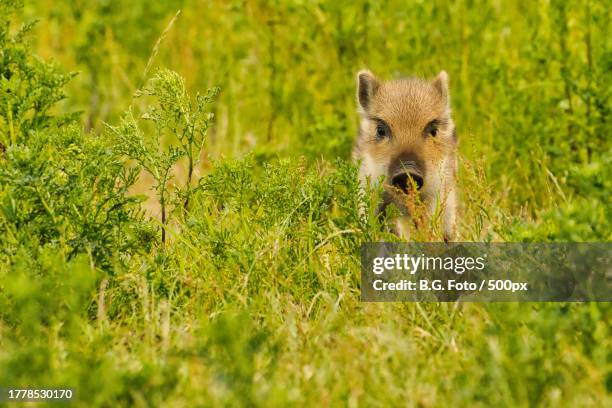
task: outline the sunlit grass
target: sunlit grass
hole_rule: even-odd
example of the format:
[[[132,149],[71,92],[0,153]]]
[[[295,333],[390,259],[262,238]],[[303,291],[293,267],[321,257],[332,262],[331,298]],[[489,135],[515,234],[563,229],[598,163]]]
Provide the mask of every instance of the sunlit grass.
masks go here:
[[[347,162],[357,126],[354,73],[366,66],[383,77],[410,75],[432,76],[442,68],[450,73],[453,112],[460,140],[460,241],[609,241],[611,237],[609,197],[612,180],[610,161],[610,5],[606,2],[412,2],[279,2],[274,7],[258,2],[78,2],[43,1],[27,3],[22,19],[39,18],[32,47],[44,58],[57,60],[66,71],[78,71],[55,113],[80,110],[85,133],[76,126],[17,143],[5,162],[0,187],[0,231],[4,240],[0,269],[0,386],[75,387],[78,406],[453,406],[605,406],[610,404],[610,304],[371,304],[360,302],[359,251],[362,242],[398,240],[376,221],[376,192],[360,197],[355,168]],[[178,72],[191,96],[219,85],[219,98],[210,108],[215,114],[196,168],[187,212],[180,191],[187,183],[186,161],[174,164],[168,186],[170,219],[165,246],[161,242],[160,205],[153,178],[143,173],[133,183],[120,177],[122,163],[109,153],[113,143],[103,124],[117,126],[128,107],[142,113],[152,101],[133,97],[161,67]],[[149,196],[144,217],[132,201],[136,193]],[[92,216],[111,191],[115,194],[101,213],[115,217]],[[108,175],[104,189],[94,176]],[[165,134],[163,147],[176,140]],[[420,239],[436,238],[425,230]],[[358,211],[364,200],[367,217]]]

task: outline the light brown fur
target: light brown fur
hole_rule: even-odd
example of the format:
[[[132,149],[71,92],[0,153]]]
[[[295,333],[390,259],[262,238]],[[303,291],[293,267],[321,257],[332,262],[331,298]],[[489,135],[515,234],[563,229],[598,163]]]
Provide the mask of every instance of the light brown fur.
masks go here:
[[[414,194],[414,186],[420,184],[418,195],[430,217],[438,207],[441,211],[445,240],[453,240],[455,234],[456,214],[456,160],[457,140],[451,114],[447,74],[443,70],[431,81],[415,78],[381,81],[368,71],[360,71],[357,76],[357,97],[361,121],[359,134],[353,152],[353,158],[360,163],[360,176],[362,183],[376,183],[383,176],[385,185],[394,185],[396,192],[401,190],[409,196]],[[411,216],[409,206],[403,205],[394,193],[388,190],[384,195],[381,210],[391,203],[396,203],[406,218]],[[400,229],[398,233],[407,238],[406,233]]]

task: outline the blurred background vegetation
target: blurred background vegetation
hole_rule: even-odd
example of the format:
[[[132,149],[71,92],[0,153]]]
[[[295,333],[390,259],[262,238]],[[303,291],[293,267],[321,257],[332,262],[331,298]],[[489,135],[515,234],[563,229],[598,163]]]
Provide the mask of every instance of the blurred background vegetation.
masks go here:
[[[411,75],[431,77],[444,68],[450,75],[455,119],[461,139],[463,156],[472,161],[477,158],[493,190],[492,197],[503,209],[532,219],[544,209],[555,209],[545,220],[572,218],[594,232],[582,237],[569,229],[541,226],[543,236],[558,233],[571,240],[610,238],[610,229],[597,226],[608,222],[609,210],[603,205],[610,187],[610,105],[612,54],[609,5],[603,1],[541,1],[532,3],[477,1],[354,2],[286,1],[202,1],[130,2],[129,8],[122,0],[88,1],[40,1],[26,4],[26,20],[39,19],[35,44],[38,55],[58,61],[65,69],[80,73],[69,85],[65,110],[83,110],[85,126],[99,132],[105,122],[113,123],[132,101],[132,96],[158,65],[171,69],[186,77],[188,89],[201,90],[217,85],[223,90],[215,107],[217,122],[207,147],[212,157],[241,156],[250,151],[264,159],[279,155],[303,155],[310,159],[348,157],[356,129],[355,72],[366,66],[384,78]],[[567,203],[579,195],[579,205]]]
[[[453,112],[461,144],[460,182],[462,193],[461,241],[610,241],[610,229],[612,44],[609,28],[612,8],[607,1],[238,1],[26,1],[22,10],[10,0],[2,0],[0,127],[2,162],[0,169],[0,231],[3,241],[0,268],[0,386],[74,386],[81,405],[314,405],[521,405],[602,406],[611,401],[609,304],[363,304],[359,302],[359,245],[366,240],[394,240],[373,220],[359,218],[355,169],[346,162],[356,133],[355,73],[366,66],[382,77],[413,75],[431,77],[444,68],[450,75]],[[125,111],[147,112],[154,100],[134,96],[163,70],[168,68],[184,78],[184,88],[173,86],[170,96],[186,106],[215,86],[222,91],[208,108],[214,116],[187,205],[183,205],[185,173],[179,165],[173,180],[168,244],[159,242],[158,204],[151,175],[138,174],[109,128],[119,129],[119,136],[152,134],[150,126],[126,119]],[[40,20],[26,36],[15,35],[22,23]]]

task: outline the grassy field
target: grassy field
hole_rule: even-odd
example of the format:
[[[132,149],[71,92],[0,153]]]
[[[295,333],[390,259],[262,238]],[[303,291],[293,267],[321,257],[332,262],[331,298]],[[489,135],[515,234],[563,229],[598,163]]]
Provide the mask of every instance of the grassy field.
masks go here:
[[[388,1],[119,1],[20,1],[0,0],[0,387],[73,387],[77,406],[601,406],[612,404],[610,303],[404,303],[360,303],[359,250],[362,242],[398,240],[382,228],[375,216],[376,192],[361,196],[350,152],[357,129],[355,73],[365,66],[384,78],[412,75],[432,77],[442,68],[449,72],[453,113],[460,140],[460,241],[514,241],[523,242],[610,241],[612,169],[611,118],[612,65],[611,6],[607,1]],[[424,231],[418,240],[438,239]]]

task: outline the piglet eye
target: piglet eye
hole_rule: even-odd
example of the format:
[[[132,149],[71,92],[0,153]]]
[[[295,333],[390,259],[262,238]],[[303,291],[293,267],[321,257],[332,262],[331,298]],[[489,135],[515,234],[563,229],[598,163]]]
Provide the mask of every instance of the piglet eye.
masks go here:
[[[438,128],[441,122],[437,119],[435,119],[430,122],[427,125],[424,130],[424,135],[434,137],[436,137],[439,129]]]
[[[377,120],[376,133],[376,139],[380,140],[384,139],[389,138],[391,137],[391,133],[390,130],[388,126],[385,122],[381,120]]]

